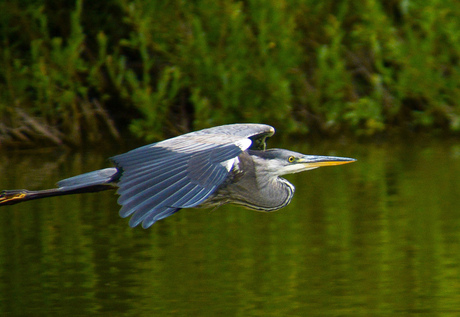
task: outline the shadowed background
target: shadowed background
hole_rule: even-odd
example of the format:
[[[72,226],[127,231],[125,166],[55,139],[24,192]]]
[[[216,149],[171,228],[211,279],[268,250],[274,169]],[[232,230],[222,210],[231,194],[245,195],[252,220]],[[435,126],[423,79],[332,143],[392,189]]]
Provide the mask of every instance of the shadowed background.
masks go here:
[[[94,1],[32,1],[11,0],[0,2],[2,32],[0,50],[0,140],[2,144],[23,145],[41,143],[78,146],[125,139],[128,133],[149,141],[221,124],[243,122],[266,123],[291,134],[370,136],[424,131],[435,134],[457,134],[460,129],[460,68],[460,2],[455,0],[410,1],[406,0],[365,1],[327,0],[263,0],[233,1],[221,0],[175,1],[109,0],[102,4]]]

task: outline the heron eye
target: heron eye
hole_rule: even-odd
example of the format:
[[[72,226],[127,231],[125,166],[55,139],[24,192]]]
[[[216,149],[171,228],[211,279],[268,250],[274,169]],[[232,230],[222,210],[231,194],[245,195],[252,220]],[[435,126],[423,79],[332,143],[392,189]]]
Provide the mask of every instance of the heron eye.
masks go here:
[[[295,157],[293,156],[291,156],[288,158],[288,162],[293,163],[295,161]]]

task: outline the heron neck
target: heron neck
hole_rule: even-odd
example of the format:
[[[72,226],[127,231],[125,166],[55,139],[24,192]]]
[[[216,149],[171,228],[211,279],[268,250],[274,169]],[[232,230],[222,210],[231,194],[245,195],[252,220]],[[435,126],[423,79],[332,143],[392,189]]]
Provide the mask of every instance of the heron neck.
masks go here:
[[[262,182],[258,184],[259,190],[259,194],[257,198],[257,204],[265,207],[261,210],[268,211],[274,211],[280,209],[284,207],[290,203],[294,194],[295,188],[292,184],[285,179],[281,177],[274,177],[267,181]]]
[[[266,170],[258,168],[259,164],[254,163],[253,157],[244,154],[239,156],[237,164],[232,172],[235,173],[234,182],[227,187],[228,193],[232,200],[231,202],[242,205],[248,208],[263,211],[272,211],[277,210],[289,204],[293,196],[295,188],[285,179],[271,174]]]

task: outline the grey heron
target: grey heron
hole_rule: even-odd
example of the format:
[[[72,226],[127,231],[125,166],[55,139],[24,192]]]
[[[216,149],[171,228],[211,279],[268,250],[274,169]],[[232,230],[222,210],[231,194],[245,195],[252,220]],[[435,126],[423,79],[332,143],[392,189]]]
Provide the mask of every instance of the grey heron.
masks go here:
[[[263,124],[231,124],[196,131],[138,148],[111,158],[115,166],[79,175],[59,181],[56,188],[36,191],[22,190],[5,190],[0,193],[0,205],[8,205],[30,200],[53,196],[102,191],[115,188],[119,195],[118,202],[121,206],[120,217],[130,217],[129,226],[134,227],[142,223],[142,228],[148,228],[157,221],[167,217],[184,208],[203,207],[214,207],[229,203],[240,205],[250,209],[262,211],[275,211],[289,204],[294,194],[295,187],[281,176],[325,166],[339,165],[354,162],[352,158],[328,156],[306,155],[283,149],[266,149],[266,140],[275,133],[274,127]]]

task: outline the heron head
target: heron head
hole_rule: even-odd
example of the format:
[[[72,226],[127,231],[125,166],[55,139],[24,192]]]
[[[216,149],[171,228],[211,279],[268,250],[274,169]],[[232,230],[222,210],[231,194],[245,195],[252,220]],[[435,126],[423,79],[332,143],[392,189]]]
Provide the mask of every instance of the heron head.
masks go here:
[[[307,155],[283,149],[270,149],[265,151],[254,151],[254,153],[257,158],[255,161],[257,165],[256,168],[263,169],[267,172],[278,176],[296,173],[324,166],[330,166],[350,163],[356,161],[354,158],[327,156]]]

